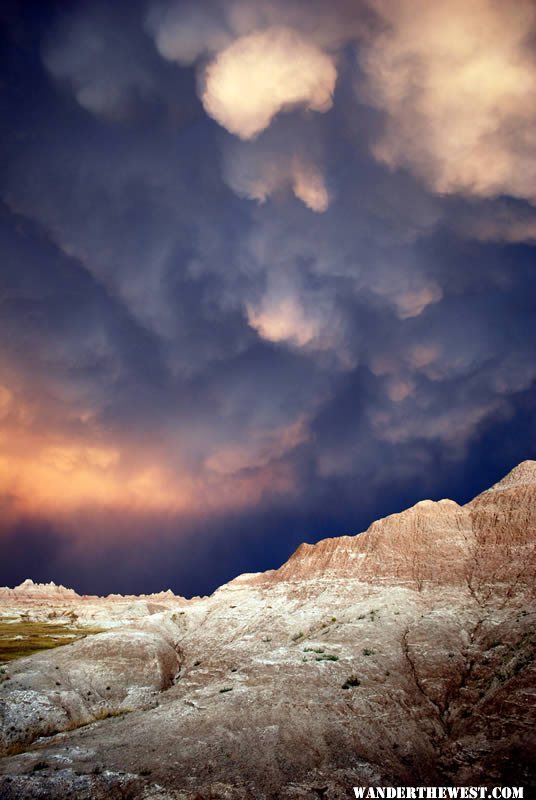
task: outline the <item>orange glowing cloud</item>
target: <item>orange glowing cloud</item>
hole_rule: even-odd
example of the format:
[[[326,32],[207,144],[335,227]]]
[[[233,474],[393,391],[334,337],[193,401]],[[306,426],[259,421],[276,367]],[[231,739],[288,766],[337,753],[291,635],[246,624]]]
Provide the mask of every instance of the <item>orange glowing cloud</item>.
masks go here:
[[[49,513],[68,512],[92,505],[101,508],[140,508],[144,510],[181,510],[190,506],[192,499],[191,487],[174,479],[159,466],[139,464],[128,469],[122,464],[120,452],[114,448],[61,441],[51,444],[36,437],[30,437],[16,444],[3,432],[0,460],[0,485],[4,494],[10,497],[17,508],[29,513]]]
[[[217,513],[256,504],[267,492],[291,493],[296,485],[292,469],[279,462],[290,451],[307,438],[306,420],[299,419],[291,423],[255,431],[240,441],[230,438],[227,444],[207,443],[207,455],[201,466],[194,466],[186,449],[181,458],[180,447],[175,442],[166,447],[157,436],[149,447],[129,438],[109,434],[106,438],[94,423],[93,414],[64,409],[63,426],[57,419],[51,422],[44,395],[38,408],[27,401],[20,390],[15,392],[3,385],[0,389],[0,494],[4,515],[28,514],[58,519],[91,509],[93,513],[159,513],[194,516],[200,513]]]

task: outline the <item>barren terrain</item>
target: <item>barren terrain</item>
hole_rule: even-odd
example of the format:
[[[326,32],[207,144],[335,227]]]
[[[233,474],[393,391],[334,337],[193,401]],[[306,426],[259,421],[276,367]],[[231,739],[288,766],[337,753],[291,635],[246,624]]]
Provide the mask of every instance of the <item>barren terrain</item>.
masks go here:
[[[427,501],[373,524],[367,532],[302,546],[279,570],[236,578],[209,597],[184,600],[168,592],[141,598],[86,598],[64,588],[26,582],[16,589],[0,590],[0,617],[6,625],[29,621],[104,631],[3,665],[0,675],[0,797],[10,800],[30,798],[127,798],[149,800],[181,800],[267,798],[348,798],[354,785],[514,784],[527,786],[534,784],[534,599],[536,511],[536,462],[523,462],[501,482],[463,507],[450,500]]]

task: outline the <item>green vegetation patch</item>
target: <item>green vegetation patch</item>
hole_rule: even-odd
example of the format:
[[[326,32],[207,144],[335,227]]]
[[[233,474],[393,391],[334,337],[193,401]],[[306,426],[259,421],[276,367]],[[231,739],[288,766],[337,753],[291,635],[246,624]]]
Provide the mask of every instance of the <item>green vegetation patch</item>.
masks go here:
[[[74,627],[70,625],[23,621],[19,622],[5,622],[0,620],[0,663],[4,663],[48,649],[71,643],[88,635],[103,632],[101,628]]]

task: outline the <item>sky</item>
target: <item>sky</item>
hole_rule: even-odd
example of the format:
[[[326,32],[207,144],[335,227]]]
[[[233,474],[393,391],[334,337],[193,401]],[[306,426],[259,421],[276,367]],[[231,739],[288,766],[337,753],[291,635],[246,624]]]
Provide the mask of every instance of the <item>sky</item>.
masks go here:
[[[4,0],[0,16],[0,585],[53,580],[86,593],[141,593],[170,588],[186,596],[207,593],[238,574],[278,567],[301,542],[363,531],[374,520],[428,497],[466,502],[536,451],[536,7],[531,0],[330,0],[132,0],[128,2]]]

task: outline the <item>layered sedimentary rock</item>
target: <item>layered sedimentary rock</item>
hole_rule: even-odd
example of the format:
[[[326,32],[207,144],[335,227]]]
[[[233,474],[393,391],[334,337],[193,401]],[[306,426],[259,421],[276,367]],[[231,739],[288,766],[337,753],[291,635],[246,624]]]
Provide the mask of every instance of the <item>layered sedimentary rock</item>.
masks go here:
[[[534,546],[536,539],[536,462],[524,462],[502,481],[463,507],[449,500],[427,501],[373,524],[367,532],[301,546],[281,569],[237,578],[208,597],[188,601],[165,594],[156,613],[128,617],[123,625],[66,647],[17,661],[5,668],[0,696],[0,717],[5,758],[0,762],[0,797],[94,797],[193,800],[203,798],[347,798],[355,785],[532,784],[534,756]],[[118,600],[90,602],[116,611]],[[81,598],[68,608],[87,608]],[[133,613],[133,598],[123,608]]]
[[[147,595],[138,596],[114,594],[103,597],[88,595],[79,595],[73,590],[52,582],[44,584],[36,583],[31,579],[27,579],[14,588],[0,587],[0,623],[3,617],[22,619],[38,622],[76,620],[79,625],[93,625],[97,622],[100,627],[111,627],[129,620],[144,618],[149,615],[176,608],[187,602],[184,598],[177,597],[169,590]]]

